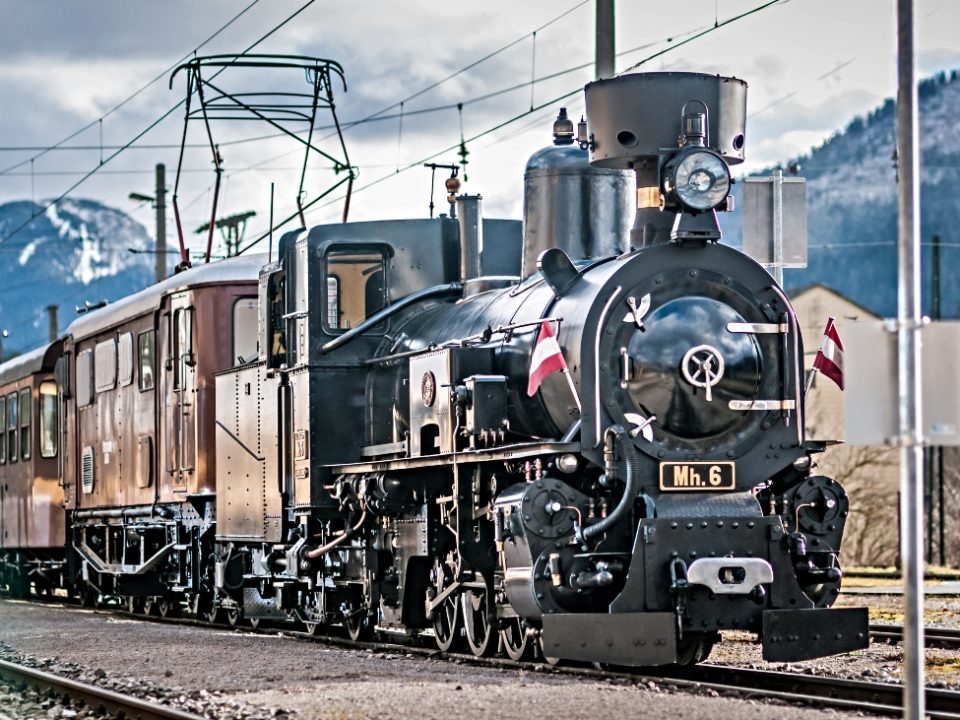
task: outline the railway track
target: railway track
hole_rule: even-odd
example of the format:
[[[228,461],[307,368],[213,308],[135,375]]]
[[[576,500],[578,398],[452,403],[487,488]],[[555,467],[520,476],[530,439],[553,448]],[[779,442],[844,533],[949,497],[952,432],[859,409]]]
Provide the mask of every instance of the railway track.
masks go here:
[[[344,637],[320,636],[286,627],[262,625],[258,628],[234,627],[247,633],[278,634],[300,641],[318,642],[354,649],[406,654],[426,658],[444,658],[461,663],[514,669],[536,667],[545,671],[602,679],[616,678],[635,683],[655,683],[694,693],[713,691],[723,695],[776,700],[802,705],[826,706],[848,711],[901,715],[903,686],[896,684],[710,664],[681,668],[634,669],[572,665],[549,666],[543,663],[515,661],[500,657],[480,657],[467,653],[440,652],[435,648],[396,642],[370,642],[354,641]],[[931,720],[960,720],[960,692],[929,687],[926,691],[927,717]],[[130,613],[120,608],[104,608],[126,616],[151,622],[183,624],[210,628],[212,624],[188,617],[161,617]],[[897,626],[878,625],[870,628],[874,639],[894,639]],[[127,717],[160,718],[193,718],[193,716],[161,707],[162,715],[127,715]],[[960,632],[946,630],[943,634],[953,637],[960,648]],[[938,631],[932,628],[927,631],[932,642]]]
[[[103,714],[107,714],[131,720],[203,720],[199,716],[88,684],[79,682],[18,664],[0,660],[0,679],[7,683],[29,685],[62,697],[67,697],[72,701]]]
[[[960,649],[960,630],[955,629],[928,627],[924,629],[924,641],[925,647],[934,647],[950,649]],[[877,641],[885,641],[893,643],[902,641],[904,629],[901,625],[874,624],[869,627],[871,638]]]

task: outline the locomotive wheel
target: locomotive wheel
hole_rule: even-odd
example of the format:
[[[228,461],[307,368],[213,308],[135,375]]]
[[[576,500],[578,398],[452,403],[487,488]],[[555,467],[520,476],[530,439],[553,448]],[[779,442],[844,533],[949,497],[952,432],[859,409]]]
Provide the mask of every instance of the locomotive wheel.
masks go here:
[[[527,659],[532,653],[532,644],[527,633],[527,629],[520,618],[511,618],[506,620],[507,626],[500,631],[500,637],[504,650],[509,658],[517,662]]]
[[[159,600],[153,597],[149,597],[144,600],[143,607],[143,614],[147,616],[155,616],[159,614]]]
[[[157,611],[162,618],[171,618],[179,615],[179,604],[176,600],[160,599],[157,603]]]
[[[322,623],[316,622],[304,622],[304,625],[306,633],[311,636],[317,636],[322,634],[323,627]]]
[[[676,664],[683,666],[692,666],[697,664],[706,660],[712,650],[715,641],[706,636],[695,636],[688,636],[679,641],[677,645],[677,657]]]
[[[538,637],[537,644],[537,649],[540,660],[544,663],[550,666],[558,666],[561,662],[561,658],[547,655],[545,651],[542,634]]]
[[[463,620],[467,642],[472,653],[477,656],[490,656],[496,651],[499,634],[491,625],[488,612],[489,608],[488,595],[485,590],[468,589],[461,596]]]
[[[261,618],[249,618],[249,623],[251,628],[255,630],[259,629],[261,626]]]
[[[212,624],[223,623],[222,615],[219,607],[211,607],[203,612],[200,617],[205,621]]]
[[[362,612],[346,616],[343,623],[349,637],[352,641],[359,642],[369,641],[373,637],[374,631],[369,616],[366,612]]]
[[[223,615],[227,623],[231,626],[235,627],[239,625],[241,618],[239,608],[225,608]]]
[[[139,614],[143,612],[143,602],[142,598],[135,596],[127,596],[127,611],[132,614]]]
[[[455,595],[451,595],[434,612],[433,626],[436,642],[438,649],[444,652],[459,649],[463,638],[463,626],[461,622],[461,615],[459,598]]]

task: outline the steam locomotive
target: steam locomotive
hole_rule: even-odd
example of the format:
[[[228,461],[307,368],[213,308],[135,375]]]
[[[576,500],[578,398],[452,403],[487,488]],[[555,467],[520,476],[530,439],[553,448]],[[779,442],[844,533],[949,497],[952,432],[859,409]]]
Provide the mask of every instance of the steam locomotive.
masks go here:
[[[849,501],[837,481],[814,474],[812,457],[826,446],[803,436],[802,341],[790,301],[760,265],[721,243],[717,212],[732,210],[730,166],[744,160],[746,85],[738,79],[689,73],[643,73],[594,82],[586,86],[587,121],[576,128],[563,111],[554,126],[554,145],[535,154],[527,165],[524,224],[482,218],[480,196],[452,196],[450,217],[327,225],[286,233],[275,262],[242,258],[188,272],[74,323],[55,347],[38,356],[34,396],[57,378],[66,546],[59,552],[4,542],[0,583],[74,588],[85,597],[116,597],[145,612],[187,611],[213,619],[297,622],[316,633],[337,625],[357,639],[377,633],[432,637],[442,651],[465,645],[476,655],[495,653],[641,666],[702,661],[725,629],[758,634],[767,660],[798,660],[863,648],[868,642],[866,609],[831,609],[843,578],[838,558]]]

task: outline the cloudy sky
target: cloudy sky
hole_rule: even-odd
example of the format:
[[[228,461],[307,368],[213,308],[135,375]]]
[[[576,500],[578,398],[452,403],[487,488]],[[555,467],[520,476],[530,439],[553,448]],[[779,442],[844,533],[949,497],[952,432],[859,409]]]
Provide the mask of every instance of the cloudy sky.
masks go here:
[[[464,136],[470,154],[464,191],[483,194],[487,216],[520,217],[523,167],[529,155],[550,142],[550,122],[562,104],[577,118],[583,110],[581,87],[592,77],[594,0],[487,0],[481,3],[442,3],[419,0],[169,0],[154,3],[138,0],[0,0],[0,100],[0,202],[21,199],[47,200],[70,192],[129,210],[152,230],[152,210],[127,199],[129,191],[152,193],[154,164],[166,163],[172,189],[183,123],[184,76],[178,75],[169,89],[170,69],[190,54],[238,53],[254,45],[257,52],[309,55],[338,60],[345,70],[348,91],[336,86],[338,117],[345,127],[349,160],[360,172],[351,206],[351,219],[426,216],[431,179],[422,162],[458,163],[455,147]],[[618,72],[642,62],[640,70],[692,70],[738,76],[748,82],[747,168],[763,167],[807,150],[896,92],[895,0],[786,0],[723,26],[724,21],[766,4],[765,0],[687,0],[681,3],[619,0],[617,10]],[[218,123],[212,129],[225,163],[222,214],[255,210],[247,236],[265,231],[270,183],[276,183],[276,216],[288,216],[294,204],[303,152],[292,141],[271,137],[272,129],[254,123]],[[949,0],[918,0],[918,65],[922,75],[960,66],[960,4]],[[214,175],[201,124],[191,123],[178,196],[188,234],[207,219]],[[302,76],[242,75],[222,79],[225,89],[307,87]],[[306,182],[307,200],[327,190],[336,179],[326,162],[312,161]],[[309,213],[308,223],[336,222],[342,209],[342,193],[334,192]],[[340,154],[323,128],[317,144],[334,154]],[[144,133],[128,150],[116,151]],[[722,26],[684,43],[720,22]]]

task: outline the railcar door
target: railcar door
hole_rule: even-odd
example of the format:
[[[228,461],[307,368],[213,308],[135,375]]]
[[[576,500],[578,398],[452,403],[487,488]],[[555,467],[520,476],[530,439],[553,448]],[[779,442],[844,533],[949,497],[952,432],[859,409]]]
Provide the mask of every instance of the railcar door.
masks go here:
[[[163,429],[167,475],[170,479],[173,490],[185,489],[189,474],[194,473],[196,462],[196,353],[194,347],[194,311],[189,293],[171,296],[170,314],[165,318],[165,340],[162,345],[164,353]]]

